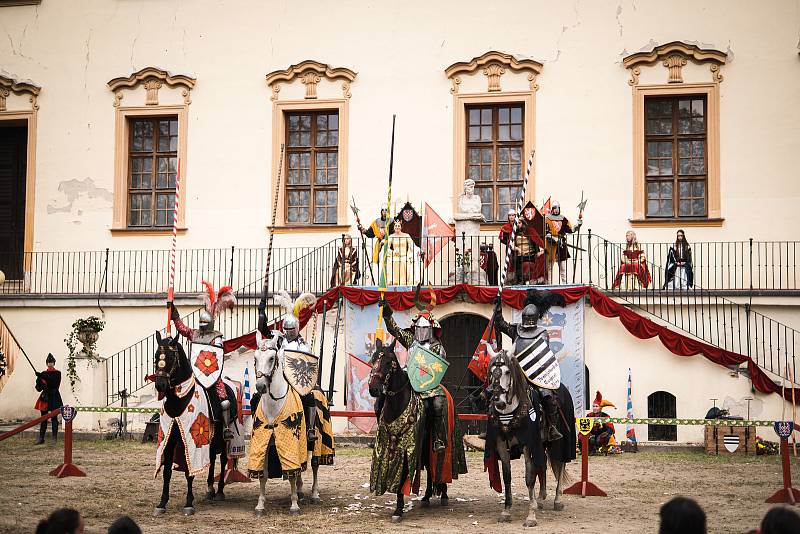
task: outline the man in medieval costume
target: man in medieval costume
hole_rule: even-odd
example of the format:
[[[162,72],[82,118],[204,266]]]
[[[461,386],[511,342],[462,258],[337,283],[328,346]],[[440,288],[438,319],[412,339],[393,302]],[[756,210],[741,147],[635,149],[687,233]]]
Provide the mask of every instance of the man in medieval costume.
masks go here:
[[[613,444],[615,429],[613,424],[609,422],[604,423],[596,422],[593,426],[588,437],[589,454],[595,454],[599,451],[607,450],[608,445]],[[602,398],[601,391],[597,391],[596,396],[592,404],[592,410],[587,413],[586,417],[599,418],[604,418],[611,417],[602,409],[608,406],[616,408],[612,402]]]
[[[237,412],[236,403],[231,401],[231,396],[222,379],[222,372],[224,363],[223,334],[215,328],[215,321],[222,312],[233,308],[236,304],[236,299],[231,286],[224,286],[215,293],[213,285],[206,281],[202,281],[206,290],[203,295],[204,305],[199,314],[199,328],[193,330],[184,324],[176,307],[171,304],[171,317],[178,333],[190,341],[189,358],[194,376],[206,392],[215,422],[223,422],[223,437],[226,442],[233,439],[233,433],[229,427],[235,421]]]
[[[548,331],[537,324],[552,305],[565,306],[564,296],[558,294],[530,289],[525,299],[520,323],[507,323],[502,315],[502,305],[499,294],[495,299],[495,326],[498,331],[510,337],[514,344],[513,353],[528,380],[535,386],[536,391],[540,394],[545,417],[543,441],[556,441],[562,437],[556,426],[559,408],[557,398],[554,393],[560,386],[560,368],[555,355],[550,349]]]
[[[524,284],[529,282],[538,283],[543,279],[544,275],[543,241],[541,235],[543,220],[537,208],[529,201],[524,207],[518,221],[514,242],[510,243],[513,225],[517,213],[513,210],[509,210],[507,214],[507,221],[501,228],[499,237],[500,241],[510,249],[508,253],[512,254],[514,280],[514,284]]]
[[[314,307],[316,303],[316,298],[311,292],[302,293],[298,298],[293,300],[287,292],[282,290],[274,296],[275,303],[283,309],[284,313],[281,323],[281,329],[284,340],[281,345],[281,349],[285,358],[283,363],[284,371],[286,378],[291,385],[301,396],[306,424],[308,450],[313,451],[316,438],[316,404],[313,390],[317,385],[319,369],[318,364],[318,358],[312,353],[312,349],[300,333],[300,316],[303,311]],[[282,334],[272,331],[267,331],[265,311],[259,307],[259,329],[264,336],[271,337]]]
[[[446,360],[446,352],[441,340],[441,326],[435,318],[432,312],[435,302],[435,296],[431,291],[431,303],[419,312],[413,320],[410,328],[402,329],[398,326],[393,317],[393,311],[386,301],[382,299],[379,303],[387,330],[401,345],[407,349],[410,357],[414,352],[413,347],[418,346]],[[426,414],[432,414],[432,424],[433,450],[438,453],[444,451],[446,447],[448,430],[447,413],[447,399],[444,389],[441,384],[430,390],[419,393],[424,403]],[[420,287],[418,285],[416,299],[417,308],[420,309],[419,298]]]
[[[41,415],[44,415],[63,406],[63,402],[59,390],[61,378],[61,372],[54,368],[56,361],[53,355],[49,353],[45,362],[47,366],[46,370],[41,372],[36,372],[36,379],[35,388],[40,394],[35,404],[35,408],[40,411]],[[45,440],[47,422],[46,420],[40,423],[39,434],[36,444],[43,444]],[[57,441],[58,427],[58,415],[51,417],[52,433],[53,441]]]
[[[561,214],[560,204],[556,201],[551,204],[551,211],[545,216],[546,228],[546,239],[547,275],[549,283],[553,284],[553,273],[555,264],[558,263],[559,275],[560,284],[566,284],[567,280],[567,261],[570,256],[566,241],[566,236],[578,230],[583,222],[580,219],[574,227],[573,227],[565,216]]]
[[[374,238],[375,240],[373,248],[372,263],[379,264],[380,260],[380,252],[387,234],[389,221],[387,207],[381,206],[380,217],[374,220],[366,230],[362,225],[358,224],[358,229],[366,238]]]
[[[342,285],[352,285],[356,284],[360,276],[358,252],[353,245],[351,236],[345,235],[342,239],[342,245],[337,252],[336,258],[332,268],[332,274],[330,283],[331,287],[336,287]]]

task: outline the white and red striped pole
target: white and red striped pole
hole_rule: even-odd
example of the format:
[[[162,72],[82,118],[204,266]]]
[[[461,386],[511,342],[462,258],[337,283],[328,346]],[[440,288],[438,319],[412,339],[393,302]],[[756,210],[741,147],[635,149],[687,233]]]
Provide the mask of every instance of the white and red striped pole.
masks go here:
[[[174,295],[175,261],[177,242],[177,234],[178,216],[180,192],[181,174],[181,163],[179,158],[177,164],[176,183],[175,198],[173,216],[173,223],[172,240],[170,260],[170,270],[168,291],[167,300],[167,319],[166,331],[169,335],[171,331],[171,306],[173,302]]]
[[[527,164],[526,172],[524,176],[522,189],[521,189],[517,203],[517,207],[515,211],[515,217],[506,251],[505,264],[501,276],[498,293],[502,293],[502,291],[508,271],[520,216],[523,208],[525,196],[530,174],[533,166],[535,151],[532,151]]]

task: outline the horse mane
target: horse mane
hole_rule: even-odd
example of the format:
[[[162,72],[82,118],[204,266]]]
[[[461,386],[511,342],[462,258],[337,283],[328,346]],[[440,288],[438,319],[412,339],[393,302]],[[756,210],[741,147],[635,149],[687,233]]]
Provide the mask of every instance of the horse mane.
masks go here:
[[[510,369],[512,381],[511,392],[518,401],[520,407],[528,407],[530,403],[528,395],[528,381],[521,367],[515,358],[510,355],[508,351],[502,350],[497,356],[503,359],[504,364]]]

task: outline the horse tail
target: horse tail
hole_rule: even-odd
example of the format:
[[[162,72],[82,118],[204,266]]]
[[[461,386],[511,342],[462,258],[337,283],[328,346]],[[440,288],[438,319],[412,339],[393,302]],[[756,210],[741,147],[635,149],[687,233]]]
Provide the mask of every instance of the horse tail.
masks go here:
[[[545,453],[552,472],[557,482],[562,485],[569,484],[572,480],[567,471],[566,467],[566,463],[554,460],[552,454],[545,449]]]

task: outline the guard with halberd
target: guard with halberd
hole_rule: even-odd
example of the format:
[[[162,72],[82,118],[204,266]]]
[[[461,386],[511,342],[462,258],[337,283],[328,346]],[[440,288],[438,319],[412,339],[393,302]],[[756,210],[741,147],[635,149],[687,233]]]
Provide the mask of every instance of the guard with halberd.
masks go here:
[[[215,293],[214,288],[208,281],[202,281],[205,288],[204,299],[204,306],[199,313],[199,329],[193,329],[184,324],[176,307],[170,303],[172,320],[179,334],[190,340],[189,358],[194,376],[207,393],[214,420],[223,422],[223,437],[226,442],[233,439],[233,433],[229,427],[235,421],[237,413],[236,403],[230,401],[234,396],[232,390],[223,383],[222,372],[224,363],[223,334],[215,328],[215,320],[225,310],[232,309],[236,304],[236,299],[231,286],[224,286]]]
[[[546,226],[546,236],[547,274],[549,283],[553,283],[553,273],[556,262],[558,264],[559,274],[559,279],[562,285],[567,283],[567,266],[566,261],[570,256],[566,240],[566,236],[578,230],[582,224],[582,220],[579,218],[578,222],[573,226],[566,217],[561,214],[561,208],[559,202],[554,201],[551,206],[550,212],[545,216]]]
[[[538,321],[552,305],[565,306],[564,296],[547,291],[529,290],[525,299],[520,323],[507,323],[502,315],[502,306],[500,295],[495,299],[495,328],[510,337],[514,343],[513,352],[525,375],[541,396],[546,419],[544,441],[555,441],[563,436],[556,428],[559,407],[554,393],[561,385],[559,364],[549,345],[549,337],[546,329],[538,325]]]
[[[420,286],[418,284],[415,297],[415,303],[420,313],[412,320],[411,328],[401,329],[392,317],[393,311],[385,300],[379,300],[387,330],[400,344],[408,350],[409,366],[415,356],[415,347],[422,351],[421,356],[427,353],[432,353],[446,362],[446,352],[441,340],[441,326],[435,318],[432,312],[436,302],[435,295],[431,290],[431,302],[426,306],[422,306],[419,301]],[[426,414],[433,414],[432,426],[433,444],[433,450],[438,453],[444,451],[446,447],[448,430],[446,393],[439,383],[434,388],[418,392],[423,400]],[[436,377],[435,362],[428,371],[431,378],[441,380],[444,370]]]

